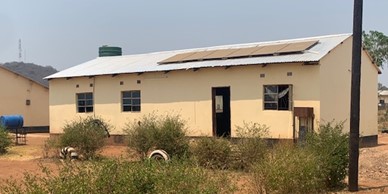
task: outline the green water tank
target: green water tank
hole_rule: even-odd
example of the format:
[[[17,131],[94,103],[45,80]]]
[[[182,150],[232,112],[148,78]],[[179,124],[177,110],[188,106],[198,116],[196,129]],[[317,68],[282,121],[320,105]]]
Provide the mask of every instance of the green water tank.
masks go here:
[[[120,47],[116,47],[104,45],[105,46],[99,47],[99,57],[114,56],[121,56],[122,54],[122,49]]]

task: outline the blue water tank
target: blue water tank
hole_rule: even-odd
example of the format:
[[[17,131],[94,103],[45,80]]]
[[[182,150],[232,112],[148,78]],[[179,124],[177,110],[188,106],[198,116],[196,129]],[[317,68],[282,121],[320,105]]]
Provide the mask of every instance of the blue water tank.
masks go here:
[[[22,115],[4,115],[0,117],[0,125],[8,129],[18,129],[23,127],[24,120]]]

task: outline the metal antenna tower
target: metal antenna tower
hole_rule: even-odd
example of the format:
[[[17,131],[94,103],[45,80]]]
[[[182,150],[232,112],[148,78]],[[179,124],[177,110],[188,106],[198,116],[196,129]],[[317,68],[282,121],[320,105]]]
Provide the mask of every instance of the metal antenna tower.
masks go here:
[[[20,38],[19,41],[19,62],[22,62],[22,43]]]

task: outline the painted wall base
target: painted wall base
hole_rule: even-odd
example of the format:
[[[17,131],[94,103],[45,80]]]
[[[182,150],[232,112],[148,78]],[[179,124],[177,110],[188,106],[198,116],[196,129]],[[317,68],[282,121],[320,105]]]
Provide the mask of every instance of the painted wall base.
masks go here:
[[[51,132],[49,130],[49,126],[35,126],[31,127],[27,126],[23,128],[26,133],[47,133]],[[14,129],[9,129],[8,131],[11,133],[15,133],[17,131]],[[19,131],[18,131],[19,133],[21,132]]]

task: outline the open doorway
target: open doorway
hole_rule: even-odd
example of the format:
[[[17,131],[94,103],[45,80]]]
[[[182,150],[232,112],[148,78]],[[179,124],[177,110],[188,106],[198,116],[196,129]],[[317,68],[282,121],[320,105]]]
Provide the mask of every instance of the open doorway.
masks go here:
[[[298,141],[299,142],[305,142],[307,134],[312,132],[314,129],[314,111],[313,107],[294,107],[294,116],[299,119],[296,120],[296,127],[294,130],[294,139]]]
[[[214,136],[223,137],[230,137],[231,133],[231,126],[230,105],[230,87],[213,87],[212,90],[212,100],[213,130],[213,134]]]

